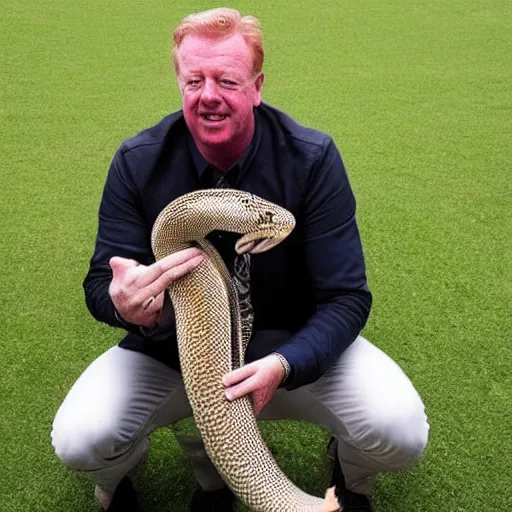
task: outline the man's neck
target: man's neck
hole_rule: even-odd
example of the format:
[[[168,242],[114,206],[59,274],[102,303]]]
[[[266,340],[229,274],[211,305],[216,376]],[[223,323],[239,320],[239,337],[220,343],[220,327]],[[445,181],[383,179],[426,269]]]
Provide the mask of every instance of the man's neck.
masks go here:
[[[223,146],[214,147],[201,145],[196,143],[198,150],[208,163],[214,166],[221,171],[227,171],[239,160],[249,146],[251,142],[254,132],[254,123],[244,139],[236,143],[230,143]]]

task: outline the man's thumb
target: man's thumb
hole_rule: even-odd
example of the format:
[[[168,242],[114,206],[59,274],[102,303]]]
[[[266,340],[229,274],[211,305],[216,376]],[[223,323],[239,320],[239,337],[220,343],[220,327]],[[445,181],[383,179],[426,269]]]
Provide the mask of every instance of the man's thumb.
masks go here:
[[[115,256],[110,259],[109,264],[111,268],[114,275],[122,274],[128,270],[137,266],[139,264],[134,260]]]

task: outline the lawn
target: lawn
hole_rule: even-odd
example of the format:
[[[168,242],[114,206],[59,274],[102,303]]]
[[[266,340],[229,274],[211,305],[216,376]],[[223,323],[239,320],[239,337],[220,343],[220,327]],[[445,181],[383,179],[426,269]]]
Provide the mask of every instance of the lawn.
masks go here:
[[[372,497],[377,512],[509,511],[512,506],[512,354],[510,339],[512,328],[512,181],[511,177],[512,121],[512,6],[504,0],[432,0],[423,2],[334,0],[284,2],[235,0],[231,5],[262,19],[266,48],[264,99],[295,116],[299,121],[332,134],[343,156],[358,200],[358,217],[375,304],[364,334],[401,364],[424,398],[431,426],[431,440],[422,461],[409,471],[380,476]],[[209,2],[120,1],[3,0],[0,24],[1,65],[0,318],[3,331],[0,356],[0,512],[96,511],[90,478],[68,471],[52,453],[49,435],[54,414],[70,386],[88,364],[120,338],[122,332],[96,323],[85,309],[81,285],[94,245],[97,209],[109,162],[120,142],[181,106],[170,63],[169,48],[172,29],[187,13],[215,6]],[[185,511],[195,483],[189,466],[178,449],[170,428],[154,433],[149,462],[137,481],[144,511]],[[327,484],[329,465],[324,452],[326,434],[312,425],[282,422],[261,425],[267,440],[286,473],[308,491],[320,494]],[[177,428],[191,428],[188,421]]]

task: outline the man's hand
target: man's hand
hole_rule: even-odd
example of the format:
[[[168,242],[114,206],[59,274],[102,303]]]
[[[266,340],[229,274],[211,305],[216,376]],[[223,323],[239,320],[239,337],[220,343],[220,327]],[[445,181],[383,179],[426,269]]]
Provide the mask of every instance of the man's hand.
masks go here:
[[[225,375],[222,380],[223,384],[226,388],[226,398],[231,401],[244,396],[250,394],[256,418],[267,404],[268,404],[281,383],[285,375],[285,371],[279,358],[275,355],[270,355],[246,365]]]
[[[154,327],[162,311],[165,289],[175,280],[181,277],[199,265],[204,260],[204,255],[199,249],[190,248],[172,254],[149,266],[142,265],[131,259],[116,257],[111,258],[109,263],[113,273],[113,277],[109,289],[109,293],[117,311],[126,322],[148,328]]]

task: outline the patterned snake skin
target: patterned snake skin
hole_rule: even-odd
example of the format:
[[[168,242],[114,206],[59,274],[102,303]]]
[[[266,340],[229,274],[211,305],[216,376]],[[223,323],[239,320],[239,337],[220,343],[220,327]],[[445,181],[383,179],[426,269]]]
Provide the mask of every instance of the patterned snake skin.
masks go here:
[[[151,240],[154,254],[157,260],[177,251],[193,245],[200,247],[208,255],[196,269],[174,282],[168,289],[176,314],[176,326],[180,359],[185,387],[193,412],[194,418],[210,458],[226,483],[241,500],[255,512],[318,512],[339,509],[326,507],[326,500],[308,495],[295,486],[280,470],[262,438],[248,396],[230,403],[226,398],[221,380],[226,373],[242,365],[248,336],[242,327],[236,289],[220,255],[204,237],[213,230],[231,231],[242,234],[235,247],[238,253],[257,253],[266,251],[281,242],[294,229],[295,219],[290,212],[256,196],[234,189],[207,189],[186,194],[171,202],[160,214],[154,224]]]

